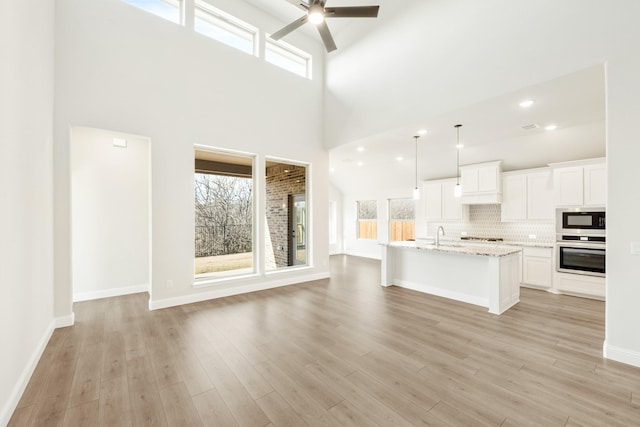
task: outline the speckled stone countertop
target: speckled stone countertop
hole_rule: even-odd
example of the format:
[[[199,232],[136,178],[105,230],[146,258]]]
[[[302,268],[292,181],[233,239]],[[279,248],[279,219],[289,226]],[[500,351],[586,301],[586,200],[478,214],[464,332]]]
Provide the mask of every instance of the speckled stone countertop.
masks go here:
[[[467,244],[471,245],[504,246],[534,247],[547,248],[553,248],[555,243],[532,240],[522,241],[494,241],[464,240],[457,238],[441,238],[441,242],[446,243],[455,243],[464,245]],[[428,241],[433,242],[435,238],[429,237],[418,237],[416,241]]]
[[[437,246],[434,244],[417,244],[414,242],[394,242],[387,244],[382,244],[392,247],[406,248],[421,251],[429,251],[447,253],[469,255],[495,257],[502,257],[519,253],[521,249],[490,246],[484,246],[466,245],[459,243],[454,243],[450,242],[444,242]]]

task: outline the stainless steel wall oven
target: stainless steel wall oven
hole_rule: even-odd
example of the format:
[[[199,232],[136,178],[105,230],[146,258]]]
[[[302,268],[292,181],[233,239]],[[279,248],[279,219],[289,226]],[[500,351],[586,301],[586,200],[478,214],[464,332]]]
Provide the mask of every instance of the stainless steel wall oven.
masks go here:
[[[604,208],[558,208],[556,215],[556,251],[557,255],[556,268],[558,272],[588,275],[604,277],[606,273],[606,213]]]

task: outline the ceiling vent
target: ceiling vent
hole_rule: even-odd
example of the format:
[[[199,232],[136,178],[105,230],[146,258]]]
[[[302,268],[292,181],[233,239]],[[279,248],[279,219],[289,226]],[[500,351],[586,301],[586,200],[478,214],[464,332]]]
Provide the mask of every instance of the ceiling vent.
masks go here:
[[[530,124],[529,124],[522,126],[522,129],[527,130],[537,129],[540,128],[540,125],[536,123],[532,123]]]

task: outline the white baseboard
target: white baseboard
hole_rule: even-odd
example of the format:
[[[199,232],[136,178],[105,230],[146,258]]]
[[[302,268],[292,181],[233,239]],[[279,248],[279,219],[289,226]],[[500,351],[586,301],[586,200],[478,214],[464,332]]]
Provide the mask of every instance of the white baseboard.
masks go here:
[[[52,334],[57,320],[55,318],[46,329],[29,359],[11,393],[9,400],[0,407],[0,426],[7,426],[30,380]]]
[[[610,345],[605,341],[603,348],[603,356],[608,359],[609,359],[634,366],[640,367],[640,352]]]
[[[78,302],[106,298],[126,295],[145,292],[149,292],[149,284],[141,284],[143,285],[138,285],[118,288],[101,290],[97,291],[83,292],[74,292],[73,297],[73,301]]]
[[[170,298],[160,299],[149,298],[149,309],[154,310],[199,302],[219,298],[275,288],[285,286],[329,278],[329,272],[322,272],[302,276],[288,277],[281,277],[250,284],[236,286],[224,287],[220,286],[219,288],[208,291]]]
[[[53,326],[55,329],[60,328],[66,327],[73,326],[75,322],[75,313],[72,312],[71,314],[66,316],[56,318],[55,317],[53,322],[54,326]]]
[[[347,251],[343,253],[346,255],[359,257],[371,259],[381,260],[382,256],[381,254],[375,255],[370,254],[372,253],[361,252],[351,251]]]
[[[465,294],[451,291],[445,289],[429,286],[423,284],[397,279],[393,280],[394,285],[405,288],[426,293],[437,296],[451,299],[475,305],[489,308],[489,303],[488,299]]]

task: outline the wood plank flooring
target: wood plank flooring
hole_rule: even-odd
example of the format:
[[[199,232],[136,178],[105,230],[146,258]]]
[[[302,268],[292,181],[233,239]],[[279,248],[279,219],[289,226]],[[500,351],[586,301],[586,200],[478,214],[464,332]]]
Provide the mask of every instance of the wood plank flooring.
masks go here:
[[[522,302],[501,316],[489,315],[485,309],[399,288],[380,288],[379,261],[336,255],[331,260],[331,279],[151,312],[147,311],[148,295],[140,294],[74,304],[77,325],[55,331],[9,425],[15,426],[415,426],[475,425],[479,426],[640,426],[640,369],[603,359],[604,306],[602,302],[522,289]]]

